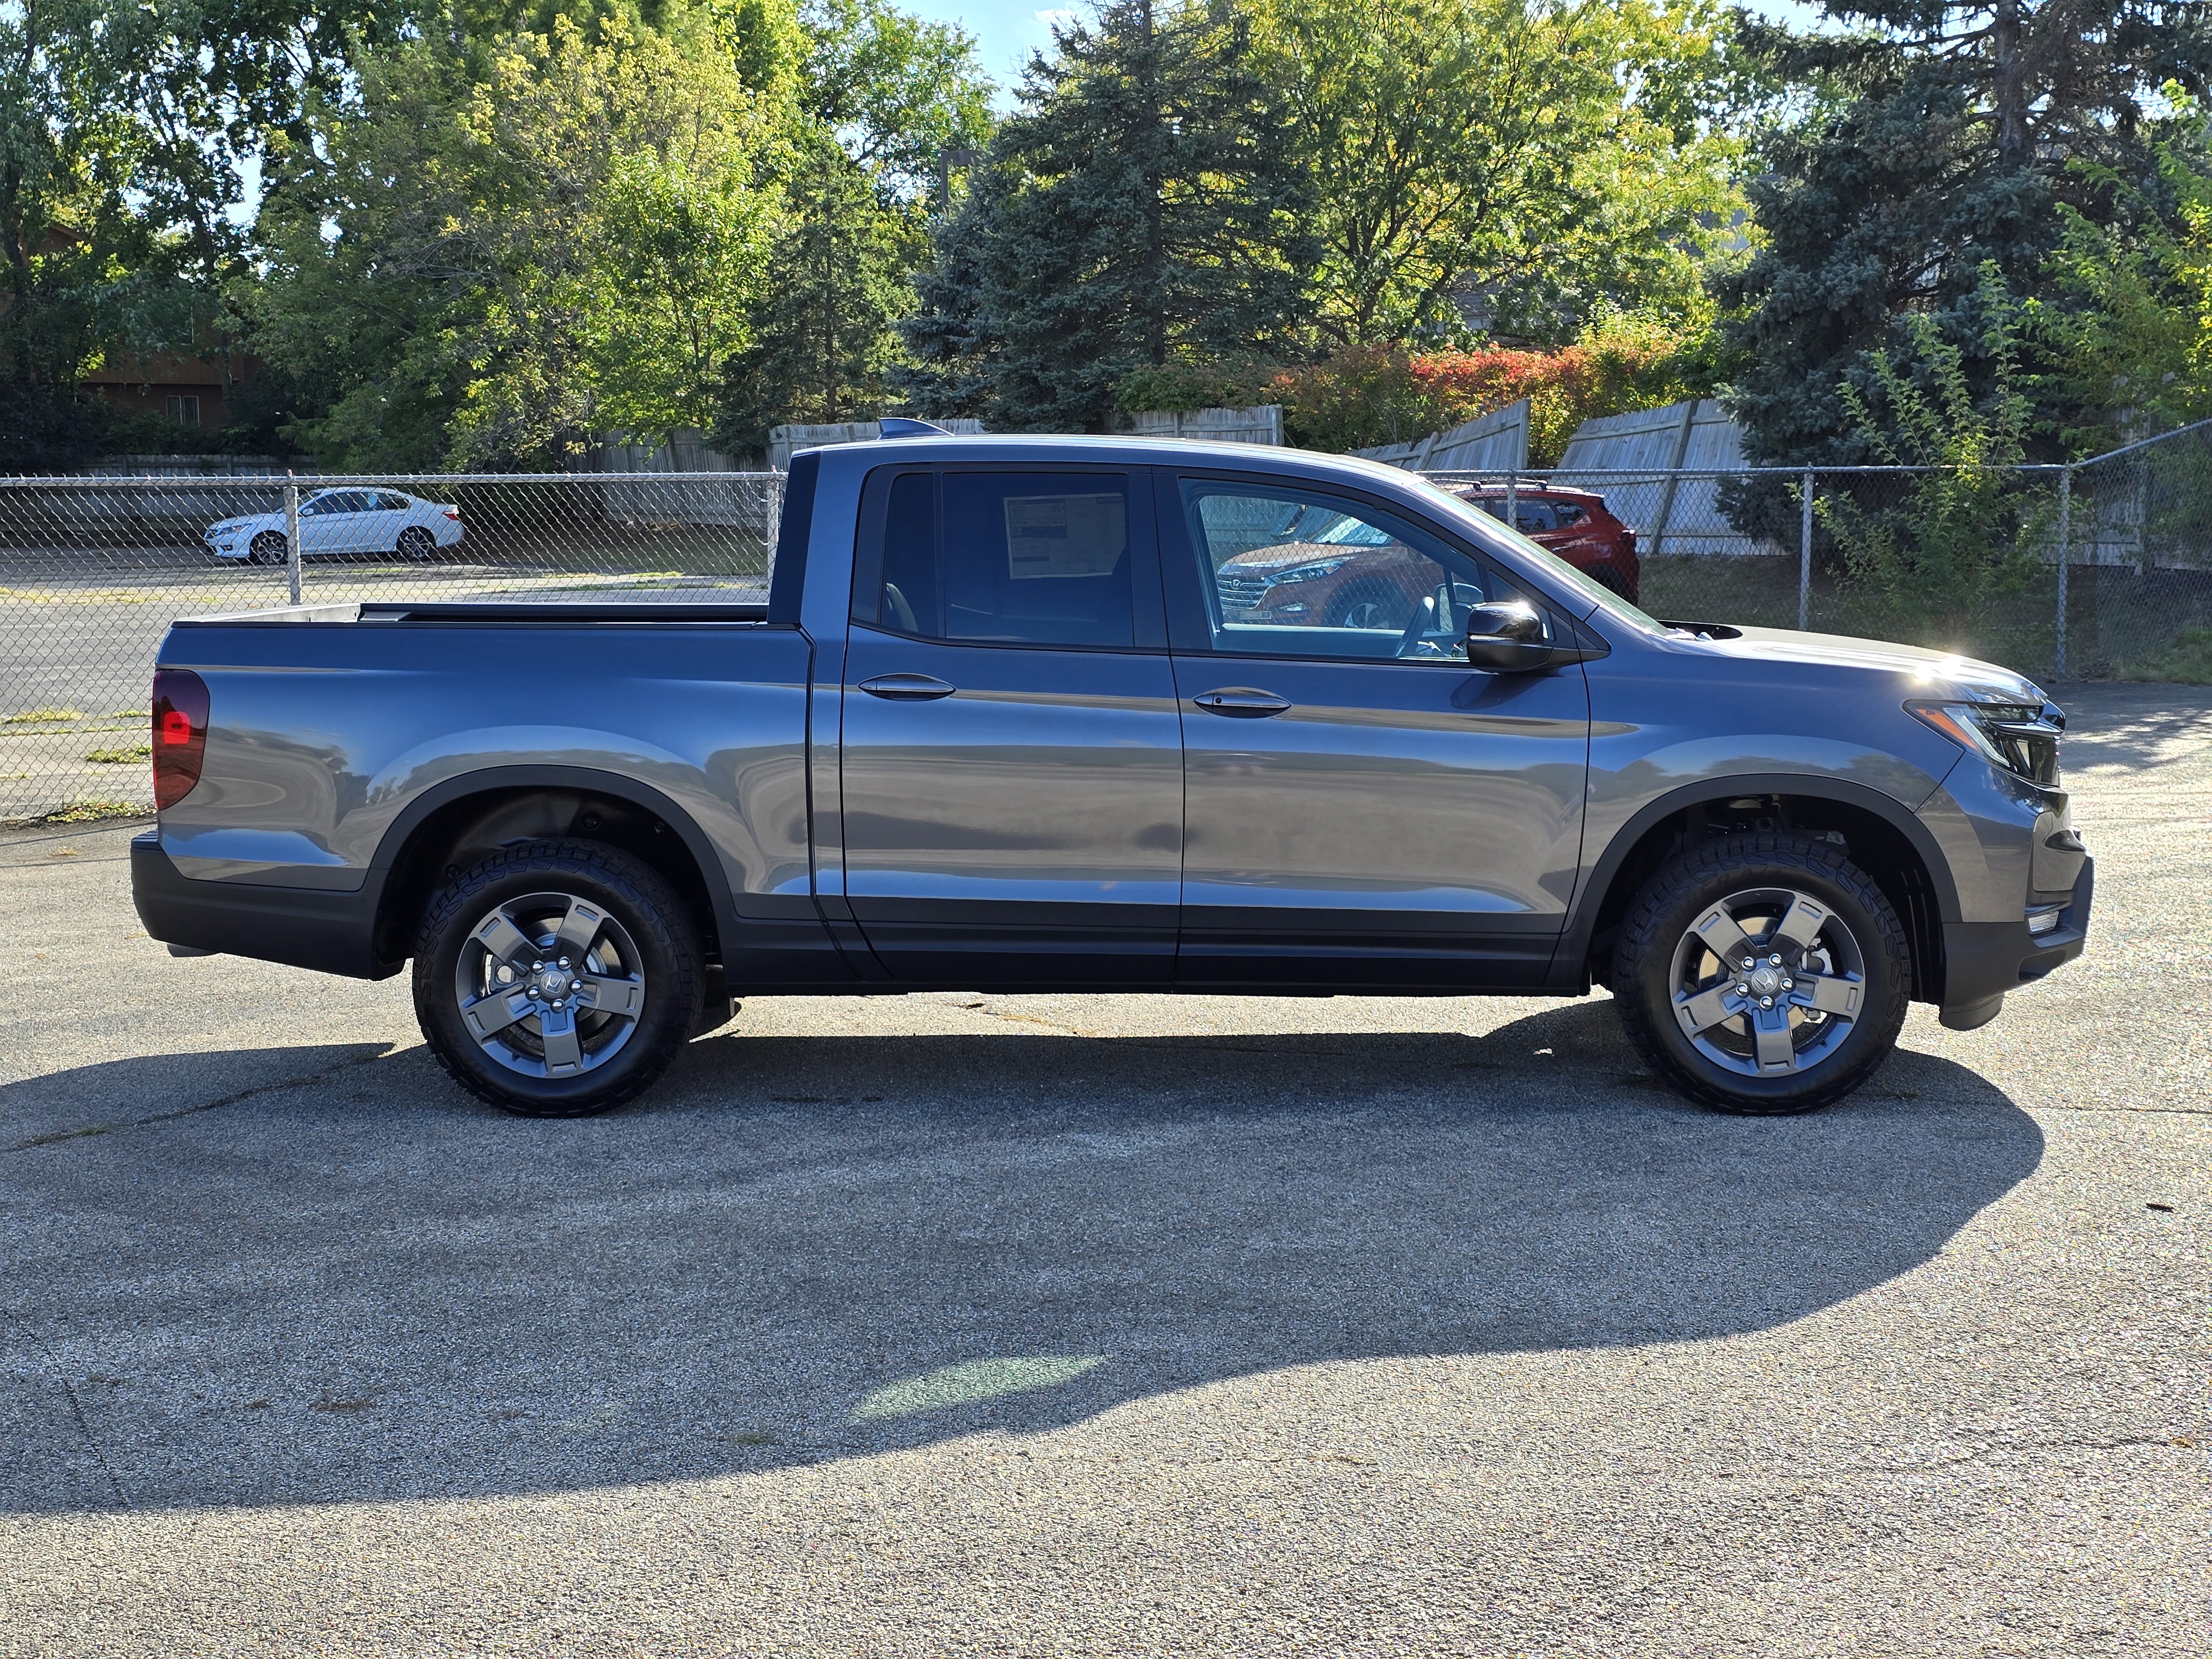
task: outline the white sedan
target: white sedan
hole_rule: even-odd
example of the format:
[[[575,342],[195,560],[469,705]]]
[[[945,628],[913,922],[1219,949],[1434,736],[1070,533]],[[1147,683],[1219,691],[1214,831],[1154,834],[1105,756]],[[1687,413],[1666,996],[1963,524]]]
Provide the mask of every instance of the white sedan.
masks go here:
[[[299,508],[300,550],[302,556],[388,553],[423,562],[461,542],[464,534],[459,509],[385,489],[343,488],[319,490],[301,500]],[[283,564],[288,556],[284,513],[280,511],[221,520],[207,528],[203,539],[216,557],[265,564]]]

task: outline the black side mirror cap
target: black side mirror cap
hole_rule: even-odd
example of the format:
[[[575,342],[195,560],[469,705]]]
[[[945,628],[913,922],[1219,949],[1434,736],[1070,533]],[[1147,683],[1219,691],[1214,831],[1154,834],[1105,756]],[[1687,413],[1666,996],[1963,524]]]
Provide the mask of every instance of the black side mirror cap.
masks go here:
[[[1524,672],[1576,663],[1609,654],[1603,644],[1563,621],[1558,631],[1565,641],[1557,643],[1541,613],[1523,600],[1480,604],[1468,608],[1466,650],[1468,666],[1494,672]]]
[[[1471,635],[1466,645],[1468,666],[1496,672],[1528,672],[1553,665],[1560,653],[1551,645]],[[1575,653],[1568,653],[1569,659],[1577,659]]]

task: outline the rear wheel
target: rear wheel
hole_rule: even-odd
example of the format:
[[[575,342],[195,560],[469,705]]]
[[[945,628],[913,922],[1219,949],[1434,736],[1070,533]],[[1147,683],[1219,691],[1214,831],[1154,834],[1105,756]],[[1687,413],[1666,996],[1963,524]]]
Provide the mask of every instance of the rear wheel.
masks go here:
[[[650,867],[617,850],[587,842],[529,842],[483,860],[453,881],[428,908],[417,940],[412,989],[419,1023],[436,1060],[463,1087],[510,1112],[532,1116],[580,1116],[611,1109],[654,1082],[688,1037],[700,1006],[702,968],[698,938],[674,890]]]
[[[1881,890],[1832,844],[1796,835],[1733,835],[1685,854],[1660,870],[1637,897],[1620,928],[1612,979],[1626,1033],[1652,1067],[1688,1097],[1724,1112],[1778,1115],[1814,1109],[1856,1089],[1893,1050],[1905,1013],[1911,987],[1910,951],[1902,925]]]
[[[406,527],[398,535],[396,551],[400,557],[416,562],[429,562],[434,558],[437,550],[435,540],[430,532],[418,526]]]

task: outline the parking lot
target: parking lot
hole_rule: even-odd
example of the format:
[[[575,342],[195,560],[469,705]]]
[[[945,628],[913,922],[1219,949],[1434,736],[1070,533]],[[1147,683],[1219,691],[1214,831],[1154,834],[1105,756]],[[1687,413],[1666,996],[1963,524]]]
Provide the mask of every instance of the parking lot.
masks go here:
[[[286,570],[215,561],[201,549],[175,547],[114,551],[98,558],[82,553],[0,551],[0,823],[37,816],[62,803],[83,799],[151,806],[150,780],[131,746],[146,742],[150,664],[176,618],[261,609],[288,603]],[[303,571],[302,598],[307,604],[512,599],[757,603],[765,599],[764,579],[750,574],[691,575],[652,568],[652,558],[634,558],[635,569],[584,570],[535,568],[518,559],[494,564],[453,557],[428,567],[365,557],[309,560]]]
[[[2212,690],[2073,687],[2067,766],[2100,872],[2090,951],[1979,1032],[1948,1033],[1916,1006],[1899,1054],[1859,1096],[1816,1116],[1767,1121],[1706,1115],[1656,1086],[1620,1039],[1607,1000],[915,997],[751,1002],[632,1109],[577,1123],[511,1120],[450,1088],[418,1046],[404,978],[368,986],[230,959],[172,960],[137,927],[123,861],[130,825],[0,836],[0,887],[12,918],[0,1087],[5,1463],[0,1463],[0,1654],[733,1653],[2192,1656],[2212,1647],[2212,1346],[2204,1324],[2212,1187]]]

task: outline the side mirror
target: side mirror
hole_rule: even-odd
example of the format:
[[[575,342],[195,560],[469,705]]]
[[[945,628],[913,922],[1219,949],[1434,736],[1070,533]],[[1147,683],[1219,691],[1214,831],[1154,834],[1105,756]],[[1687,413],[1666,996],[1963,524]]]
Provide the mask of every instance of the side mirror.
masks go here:
[[[1528,672],[1552,665],[1557,656],[1540,613],[1524,601],[1478,604],[1468,607],[1466,645],[1467,660],[1471,667],[1500,672]]]

